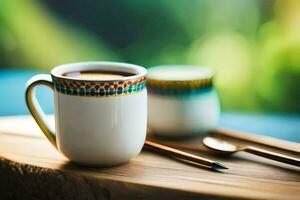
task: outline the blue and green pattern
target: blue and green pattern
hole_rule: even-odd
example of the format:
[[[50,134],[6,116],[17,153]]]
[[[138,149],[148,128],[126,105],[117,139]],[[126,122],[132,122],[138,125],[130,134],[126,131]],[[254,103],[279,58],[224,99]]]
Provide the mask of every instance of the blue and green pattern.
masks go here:
[[[202,94],[210,91],[214,89],[213,88],[212,86],[208,86],[199,88],[187,89],[183,89],[165,88],[161,88],[153,87],[148,85],[147,88],[147,89],[150,95],[151,93],[153,94],[165,96],[183,97],[187,97],[191,96],[200,95]]]

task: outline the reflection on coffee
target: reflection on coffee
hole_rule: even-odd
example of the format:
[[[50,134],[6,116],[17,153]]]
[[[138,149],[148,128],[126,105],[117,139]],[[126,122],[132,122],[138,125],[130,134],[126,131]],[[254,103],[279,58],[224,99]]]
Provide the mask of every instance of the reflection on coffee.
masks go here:
[[[63,76],[68,77],[79,79],[88,80],[107,80],[116,79],[124,77],[136,75],[132,73],[122,72],[104,71],[76,71],[74,72],[68,72],[63,74]]]

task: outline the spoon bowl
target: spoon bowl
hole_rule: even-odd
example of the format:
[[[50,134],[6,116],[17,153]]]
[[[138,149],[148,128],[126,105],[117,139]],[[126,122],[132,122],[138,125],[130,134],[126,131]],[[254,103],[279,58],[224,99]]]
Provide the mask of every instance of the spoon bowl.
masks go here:
[[[211,150],[212,150],[217,153],[224,154],[232,154],[236,152],[241,150],[241,148],[233,144],[227,142],[221,139],[210,137],[205,137],[202,141],[202,142],[204,145],[206,147]]]

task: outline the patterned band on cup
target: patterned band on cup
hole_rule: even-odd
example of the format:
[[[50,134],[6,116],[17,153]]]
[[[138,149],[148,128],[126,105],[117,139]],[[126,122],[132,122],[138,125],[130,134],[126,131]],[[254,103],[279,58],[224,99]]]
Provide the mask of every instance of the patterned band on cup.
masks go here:
[[[139,79],[133,80],[105,82],[106,81],[90,81],[78,80],[74,80],[59,78],[52,76],[53,81],[55,89],[59,92],[70,95],[83,96],[108,97],[106,96],[120,96],[125,95],[134,94],[139,92],[145,88],[146,81],[146,77],[140,77]]]
[[[162,96],[166,96],[181,97],[185,97],[199,95],[212,90],[213,89],[212,85],[208,85],[204,87],[199,88],[187,89],[176,89],[160,88],[154,87],[147,85],[147,89],[149,94],[154,94]]]
[[[150,78],[148,76],[147,80],[147,84],[150,88],[151,87],[166,89],[196,89],[212,86],[213,82],[213,77],[210,77],[193,80],[162,80]]]

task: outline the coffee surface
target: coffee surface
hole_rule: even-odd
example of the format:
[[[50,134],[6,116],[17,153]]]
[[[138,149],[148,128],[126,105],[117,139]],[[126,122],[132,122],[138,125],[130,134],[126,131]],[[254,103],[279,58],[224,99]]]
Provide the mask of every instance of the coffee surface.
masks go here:
[[[121,72],[103,71],[74,71],[76,72],[72,72],[64,73],[63,76],[68,77],[80,79],[87,80],[107,80],[116,79],[124,77],[136,75],[134,74],[125,72]]]

